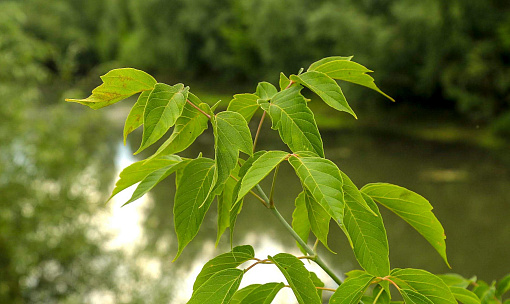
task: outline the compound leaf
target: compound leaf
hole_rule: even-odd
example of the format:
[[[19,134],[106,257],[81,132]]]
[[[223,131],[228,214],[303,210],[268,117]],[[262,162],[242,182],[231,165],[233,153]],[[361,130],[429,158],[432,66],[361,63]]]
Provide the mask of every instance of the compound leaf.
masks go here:
[[[271,282],[266,284],[260,285],[255,288],[240,301],[237,303],[242,304],[270,304],[273,300],[277,294],[285,285],[284,283]]]
[[[480,304],[480,299],[477,297],[478,296],[469,290],[459,287],[454,286],[450,286],[450,289],[455,299],[464,304]]]
[[[151,159],[152,160],[144,160],[136,162],[123,169],[119,176],[119,179],[116,183],[109,200],[118,193],[123,190],[143,180],[147,176],[151,173],[159,169],[169,166],[174,165],[182,161],[180,157],[176,155],[169,155],[163,157]]]
[[[332,78],[350,82],[367,87],[374,90],[378,92],[392,101],[395,100],[380,90],[376,85],[373,78],[366,73],[374,72],[357,63],[352,61],[340,60],[330,60],[332,61],[325,62],[321,64],[309,69],[314,71],[321,72],[327,75]]]
[[[285,253],[279,253],[273,257],[269,256],[268,258],[280,269],[294,293],[297,299],[299,304],[320,304],[321,300],[319,297],[309,271],[305,268],[303,263],[298,259],[292,255]]]
[[[100,77],[103,82],[104,83],[95,88],[90,96],[85,99],[65,99],[69,102],[76,102],[87,106],[93,109],[98,109],[110,105],[127,98],[137,93],[152,90],[156,84],[156,80],[150,75],[143,71],[131,68],[122,68],[120,69],[115,69]]]
[[[235,293],[230,302],[230,304],[239,304],[255,289],[260,286],[262,285],[260,284],[252,284],[240,289]]]
[[[344,226],[352,243],[355,256],[362,267],[369,273],[378,277],[383,277],[390,274],[389,249],[386,232],[382,218],[378,208],[372,199],[368,195],[361,193],[348,177],[342,172],[344,196],[345,201],[344,218]],[[370,210],[370,212],[361,204],[358,201],[358,194]]]
[[[295,155],[290,155],[289,160],[290,164],[294,167],[296,173],[301,180],[304,187],[310,192],[313,197],[326,211],[334,220],[341,224],[343,223],[344,203],[344,194],[342,188],[343,183],[340,171],[336,165],[329,160],[318,157],[299,157]]]
[[[334,253],[329,247],[327,243],[328,236],[329,232],[329,225],[331,217],[328,213],[313,197],[309,190],[304,190],[305,194],[305,203],[308,215],[310,226],[312,231],[319,241],[329,250]]]
[[[140,183],[135,190],[131,197],[123,206],[128,204],[140,198],[155,187],[159,183],[167,177],[181,168],[187,164],[190,160],[185,160],[159,169],[152,172],[147,175]]]
[[[236,268],[230,268],[216,273],[213,275],[196,290],[187,304],[201,304],[205,303],[210,304],[228,304],[234,294],[237,290],[243,277],[244,271]]]
[[[319,156],[324,157],[323,143],[316,123],[312,112],[308,107],[304,98],[300,93],[302,87],[299,85],[294,85],[289,88],[278,93],[272,98],[270,103],[259,100],[259,104],[270,115],[272,122],[272,129],[278,130],[282,140],[293,152],[302,151],[310,151],[315,153]]]
[[[305,193],[303,190],[298,196],[295,200],[295,208],[292,215],[292,227],[301,239],[306,243],[308,239],[310,230],[311,229],[310,224],[308,217],[308,213],[305,201]],[[303,254],[308,254],[300,244],[296,242],[297,245]]]
[[[237,267],[243,263],[254,258],[254,252],[253,248],[249,245],[245,245],[241,246],[236,246],[229,252],[221,254],[210,260],[204,265],[201,271],[196,278],[193,287],[194,292],[199,288],[212,276],[220,271]]]
[[[348,61],[352,59],[354,57],[352,56],[345,57],[343,56],[330,56],[332,57],[327,57],[319,60],[315,62],[310,65],[307,71],[312,71],[316,69],[320,66],[329,62],[339,60],[344,60]]]
[[[374,278],[371,274],[364,273],[355,277],[351,277],[346,279],[337,289],[330,299],[329,304],[357,304],[360,300],[366,290]]]
[[[177,120],[171,136],[163,143],[152,157],[157,157],[161,155],[165,155],[178,153],[184,150],[192,144],[198,136],[202,134],[208,128],[208,118],[188,103],[186,103],[181,115]],[[203,111],[208,111],[209,107],[206,103],[201,103],[198,105]],[[189,100],[193,99],[191,92],[189,95]]]
[[[151,91],[143,91],[139,96],[135,104],[130,111],[126,119],[123,133],[123,137],[124,145],[126,144],[127,135],[139,127],[143,124],[143,115],[146,104]],[[173,154],[172,152],[168,154]]]
[[[290,82],[289,78],[282,72],[280,73],[279,84],[280,90],[284,90],[285,89],[289,86]]]
[[[215,176],[215,188],[220,186],[228,179],[231,172],[236,166],[239,155],[239,150],[249,155],[252,155],[253,144],[251,134],[246,121],[242,115],[236,112],[228,111],[224,111],[217,114],[213,122],[215,141],[215,161],[216,165]]]
[[[381,183],[367,184],[360,190],[367,194],[375,200],[402,218],[418,231],[436,250],[441,256],[449,267],[446,254],[446,247],[444,230],[441,224],[432,212],[433,208],[427,200],[421,196],[405,188],[391,184]]]
[[[424,270],[418,269],[398,269],[398,268],[391,271],[391,279],[402,289],[409,289],[421,294],[433,303],[436,304],[455,304],[457,303],[449,287],[438,277]]]
[[[261,99],[269,100],[270,99],[278,92],[276,88],[271,83],[265,82],[260,82],[257,86],[255,95],[256,95]]]
[[[403,300],[404,298],[404,303],[409,304],[433,304],[433,302],[425,296],[422,294],[413,290],[409,289],[400,289],[399,291],[402,296]]]
[[[173,126],[178,118],[183,113],[184,105],[188,97],[189,87],[186,87],[182,84],[178,84],[171,86],[161,83],[157,83],[150,94],[144,111],[143,126],[143,133],[141,147],[134,153],[136,154],[140,152],[157,141],[167,132],[169,128]]]
[[[510,274],[508,274],[497,283],[496,290],[496,296],[500,297],[507,292],[510,291]]]
[[[339,111],[343,111],[351,114],[357,119],[356,115],[349,105],[339,85],[329,76],[323,73],[315,71],[309,71],[299,75],[291,75],[290,79],[307,87],[320,97],[326,104]]]
[[[251,122],[250,121],[256,111],[259,107],[257,100],[259,99],[258,95],[246,93],[244,94],[238,94],[234,95],[234,97],[230,102],[228,106],[227,111],[231,111],[236,112],[240,114],[244,117],[247,122]]]
[[[258,184],[277,166],[284,160],[286,159],[289,153],[281,151],[268,151],[261,155],[253,162],[244,175],[240,182],[241,183],[238,195],[236,201],[242,198],[254,187]]]
[[[174,223],[178,241],[178,251],[174,260],[178,258],[182,251],[191,240],[195,237],[198,232],[200,227],[214,197],[208,195],[212,187],[215,165],[213,160],[206,158],[197,158],[189,162],[184,168],[178,182],[176,189],[174,204]]]

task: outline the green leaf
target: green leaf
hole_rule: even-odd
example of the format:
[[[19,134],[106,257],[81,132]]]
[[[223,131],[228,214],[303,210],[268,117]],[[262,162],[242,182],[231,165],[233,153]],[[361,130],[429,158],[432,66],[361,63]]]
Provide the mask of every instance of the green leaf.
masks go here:
[[[260,284],[252,284],[240,289],[235,293],[230,302],[230,304],[240,304],[243,299],[255,289],[260,286],[262,285]]]
[[[285,285],[284,283],[271,282],[258,286],[252,290],[249,294],[240,301],[239,304],[270,304],[273,300],[277,294]]]
[[[308,212],[306,207],[305,198],[305,194],[303,190],[298,196],[295,200],[295,208],[292,215],[292,227],[301,239],[306,243],[308,239],[310,230],[311,229],[310,224],[308,217]],[[298,247],[303,254],[308,254],[303,247],[297,242],[296,243]]]
[[[427,200],[414,192],[399,186],[382,183],[367,184],[360,190],[369,195],[376,201],[384,206],[402,218],[420,233],[436,250],[441,256],[445,262],[449,266],[446,254],[446,247],[444,230],[441,224],[432,212],[433,208]]]
[[[450,289],[455,298],[456,299],[460,302],[464,304],[480,304],[480,300],[477,296],[477,295],[470,291],[466,289],[460,287],[450,286]]]
[[[180,168],[184,167],[190,160],[186,160],[178,163],[167,166],[152,172],[145,177],[140,183],[137,187],[129,200],[122,205],[124,206],[140,198],[155,187],[159,183],[170,175],[175,172]]]
[[[336,303],[337,304],[357,304],[370,284],[375,277],[369,274],[365,273],[358,276],[346,279],[337,289],[330,299],[329,303],[332,304]]]
[[[376,91],[383,95],[392,101],[395,100],[380,90],[375,84],[374,79],[369,75],[365,73],[374,72],[357,63],[352,61],[340,60],[332,60],[321,64],[316,66],[311,70],[323,73],[334,79],[344,80],[350,82],[367,87]]]
[[[176,164],[182,161],[180,157],[176,155],[163,156],[165,157],[151,159],[150,161],[144,160],[136,162],[123,169],[119,176],[120,179],[117,181],[114,189],[109,199],[110,199],[121,191],[143,180],[147,176],[151,173],[159,169],[172,165]]]
[[[259,156],[254,162],[253,162],[244,175],[240,182],[241,183],[238,195],[236,201],[241,199],[254,187],[258,184],[278,165],[284,160],[286,159],[289,154],[288,152],[278,151],[269,151]]]
[[[232,176],[225,182],[223,189],[217,199],[218,205],[218,213],[217,224],[218,228],[217,232],[216,247],[219,242],[221,237],[225,231],[230,225],[230,211],[234,202],[235,202],[234,193],[237,194],[238,190],[236,188],[239,178],[239,165],[231,173]],[[232,178],[235,177],[236,179]]]
[[[204,265],[201,271],[196,278],[195,282],[193,286],[193,290],[196,291],[210,278],[215,274],[223,270],[236,268],[243,263],[250,260],[254,258],[254,252],[253,248],[249,245],[245,245],[241,246],[236,246],[229,252],[221,254],[210,260]]]
[[[362,267],[369,273],[375,276],[382,277],[390,274],[389,249],[387,236],[382,217],[377,206],[369,196],[361,193],[347,176],[342,173],[345,204],[344,215],[344,226],[352,243],[355,256]],[[358,194],[371,211],[370,213],[358,200]]]
[[[324,157],[323,143],[316,123],[312,112],[307,106],[306,101],[300,93],[302,87],[298,85],[294,85],[289,88],[278,93],[273,97],[270,103],[258,101],[259,103],[272,119],[272,129],[278,130],[282,140],[293,152],[302,151],[310,151],[315,153],[319,156]]]
[[[305,192],[305,203],[307,211],[311,229],[314,234],[328,250],[334,253],[328,246],[327,241],[329,230],[329,225],[331,217],[325,209],[314,199],[312,195],[308,190],[304,190]]]
[[[391,300],[391,297],[389,292],[386,288],[379,284],[375,286],[373,290],[373,294],[372,299],[373,297],[372,303],[375,304],[389,304]]]
[[[310,277],[315,287],[321,287],[323,288],[325,285],[320,279],[315,272],[310,272]],[[316,288],[316,291],[320,299],[321,298],[322,300],[322,289],[318,289]]]
[[[294,293],[297,299],[299,304],[320,304],[321,300],[318,295],[314,284],[311,278],[310,273],[304,266],[304,264],[298,259],[292,255],[285,253],[279,253],[273,257],[269,256],[268,257],[280,270],[285,277],[287,281]]]
[[[278,92],[276,88],[271,83],[265,82],[259,82],[257,86],[255,95],[259,96],[259,99],[263,99],[268,100],[272,98]]]
[[[391,279],[402,289],[410,289],[423,295],[435,304],[456,304],[456,301],[448,286],[438,277],[424,270],[418,269],[398,269],[398,268],[391,271]]]
[[[500,297],[510,290],[510,274],[509,274],[499,281],[496,287],[496,296],[499,297]]]
[[[139,70],[131,68],[124,68],[120,69],[115,69],[100,77],[103,82],[104,83],[95,88],[90,96],[85,99],[65,99],[69,102],[76,102],[87,106],[93,109],[97,109],[108,106],[133,95],[145,91],[149,91],[153,89],[156,83],[156,81],[151,75]]]
[[[341,56],[330,56],[332,57],[327,57],[319,60],[311,64],[307,71],[311,71],[314,70],[318,67],[329,62],[339,60],[344,60],[348,61],[352,59],[354,57],[352,56],[345,57]]]
[[[208,118],[188,103],[186,103],[181,115],[177,120],[171,136],[162,144],[151,158],[165,155],[178,153],[189,147],[195,140],[199,136],[208,128]],[[206,103],[201,103],[198,105],[203,111],[208,111],[209,107]],[[189,98],[191,101],[191,94],[190,92]]]
[[[250,121],[256,111],[259,107],[257,100],[259,99],[258,95],[246,93],[244,94],[238,94],[234,95],[234,97],[230,102],[228,106],[227,111],[231,111],[236,112],[240,114],[244,117],[247,122],[251,122]]]
[[[307,87],[320,97],[326,104],[339,111],[343,111],[352,114],[356,119],[357,117],[349,105],[339,85],[331,78],[327,75],[323,73],[315,71],[308,71],[298,76],[294,75],[291,75],[290,79]]]
[[[334,220],[341,224],[343,223],[344,203],[344,194],[342,190],[343,183],[340,171],[336,165],[329,160],[318,157],[297,157],[293,154],[289,159],[290,164],[294,167],[296,173],[301,180],[305,188],[309,190],[314,199],[319,203]]]
[[[134,153],[137,154],[160,139],[176,122],[178,118],[182,113],[188,96],[189,87],[186,87],[182,84],[171,86],[161,83],[157,83],[150,94],[144,111],[143,132],[141,147]]]
[[[234,294],[237,290],[243,277],[244,271],[234,268],[232,269],[226,269],[217,273],[212,276],[194,292],[191,298],[187,303],[190,304],[228,304]]]
[[[464,288],[467,288],[471,282],[471,280],[466,279],[460,275],[459,274],[451,273],[447,273],[449,274],[444,274],[436,275],[440,278],[445,282],[447,286],[452,286]]]
[[[213,122],[215,141],[215,161],[216,165],[215,176],[215,188],[220,186],[228,179],[231,172],[236,166],[239,155],[239,150],[249,155],[252,155],[253,144],[251,134],[246,121],[240,113],[229,111],[225,111],[217,114]]]
[[[124,145],[126,144],[127,135],[139,127],[143,124],[143,115],[146,104],[151,91],[143,91],[139,96],[137,101],[130,111],[126,120],[123,133],[123,137]],[[173,154],[172,152],[168,154]]]
[[[404,300],[404,303],[409,304],[432,304],[435,302],[433,302],[425,296],[422,294],[413,290],[409,289],[400,289],[399,291],[402,296]]]
[[[284,90],[285,89],[289,86],[290,82],[289,78],[282,72],[280,73],[279,84],[280,90]]]
[[[174,220],[175,230],[177,234],[178,242],[178,251],[174,260],[175,261],[189,242],[195,237],[198,232],[200,227],[214,197],[208,195],[212,186],[215,169],[214,161],[207,158],[198,158],[190,161],[183,171],[178,184],[176,191],[174,203]]]

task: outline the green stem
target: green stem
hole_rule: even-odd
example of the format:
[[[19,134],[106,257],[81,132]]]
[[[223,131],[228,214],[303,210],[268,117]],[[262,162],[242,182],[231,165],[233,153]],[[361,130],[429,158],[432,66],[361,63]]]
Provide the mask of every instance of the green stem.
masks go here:
[[[273,205],[270,209],[275,216],[292,236],[302,247],[309,254],[316,258],[313,258],[314,262],[322,268],[339,286],[343,283],[330,268],[325,263],[299,236],[287,222]]]

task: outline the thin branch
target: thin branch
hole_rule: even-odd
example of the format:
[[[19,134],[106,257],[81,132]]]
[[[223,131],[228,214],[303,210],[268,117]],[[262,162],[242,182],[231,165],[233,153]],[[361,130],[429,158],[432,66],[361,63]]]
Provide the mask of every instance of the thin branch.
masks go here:
[[[336,292],[336,289],[321,287],[317,287],[317,286],[314,288],[321,290],[329,291],[334,292]]]
[[[211,115],[208,114],[193,103],[188,99],[186,99],[186,103],[187,102],[200,112],[207,117],[208,117],[209,120],[211,120]]]
[[[266,114],[265,110],[262,115],[256,132],[253,144],[253,152],[255,152],[257,142],[258,142],[259,135],[265,118]]]

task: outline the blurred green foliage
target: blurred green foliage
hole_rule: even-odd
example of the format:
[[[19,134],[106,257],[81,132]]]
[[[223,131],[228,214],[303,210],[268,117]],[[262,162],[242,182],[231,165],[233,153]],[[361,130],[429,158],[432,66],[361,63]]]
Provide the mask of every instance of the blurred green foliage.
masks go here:
[[[44,63],[45,71],[32,74],[37,79],[43,78],[46,72],[64,79],[82,76],[100,64],[115,62],[114,66],[131,66],[173,78],[194,78],[242,82],[249,80],[276,79],[279,71],[292,72],[318,58],[334,54],[356,55],[356,60],[378,71],[381,87],[402,103],[420,104],[427,107],[453,109],[480,123],[502,119],[495,124],[497,130],[506,128],[508,118],[501,116],[510,106],[510,4],[503,0],[481,1],[403,0],[319,1],[291,0],[272,1],[268,0],[131,0],[127,1],[109,0],[28,0],[24,1],[3,1],[0,5],[17,12],[3,18],[2,24],[8,24],[8,30],[3,32],[0,53],[1,61],[9,60],[16,68],[22,60],[37,60]],[[8,50],[16,50],[17,40],[32,39],[28,47],[39,50],[34,57],[18,56],[11,61]],[[355,89],[353,99],[372,99],[381,97]]]

